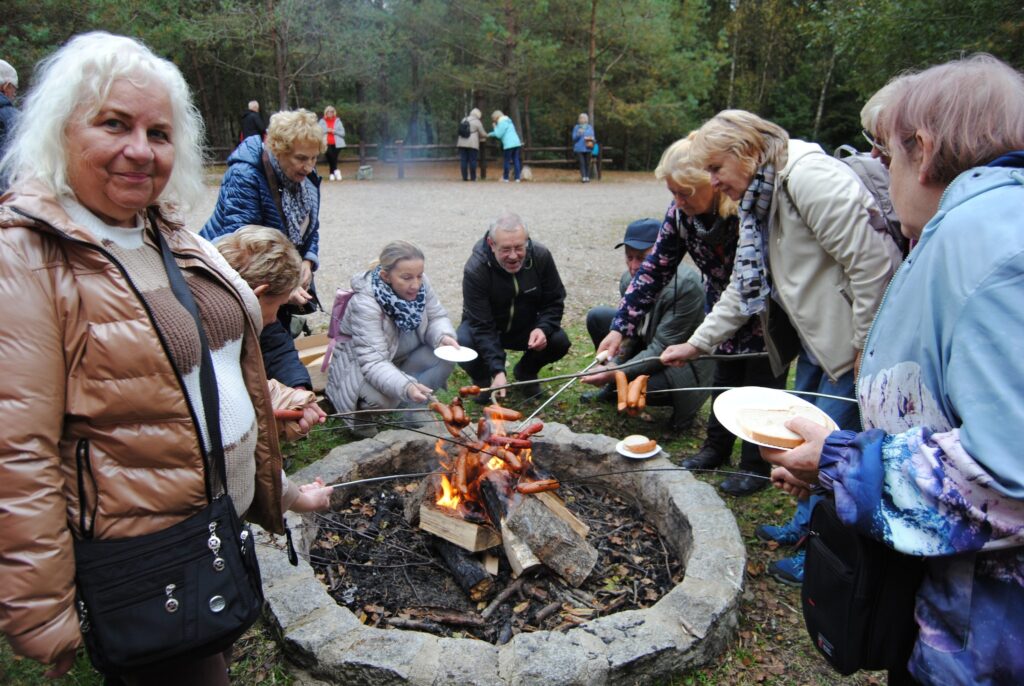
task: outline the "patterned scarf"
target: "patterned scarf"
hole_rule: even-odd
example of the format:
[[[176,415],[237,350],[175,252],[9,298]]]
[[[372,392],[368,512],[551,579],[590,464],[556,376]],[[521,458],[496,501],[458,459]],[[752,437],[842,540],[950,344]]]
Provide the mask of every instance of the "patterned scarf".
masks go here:
[[[268,151],[268,156],[281,190],[282,208],[285,215],[283,219],[288,236],[292,243],[298,247],[302,245],[303,237],[303,223],[308,219],[312,222],[310,215],[314,202],[315,189],[312,183],[307,177],[300,182],[295,182],[285,175],[276,157]]]
[[[768,162],[756,172],[739,205],[739,238],[731,279],[739,288],[741,311],[748,316],[763,312],[771,292],[766,269],[766,255],[768,227],[767,215],[772,202],[774,183],[774,166]]]
[[[371,277],[374,297],[386,315],[393,320],[401,331],[414,331],[420,326],[425,308],[425,289],[422,284],[415,299],[411,301],[404,300],[397,295],[388,283],[380,277],[381,268],[379,264],[371,273]]]

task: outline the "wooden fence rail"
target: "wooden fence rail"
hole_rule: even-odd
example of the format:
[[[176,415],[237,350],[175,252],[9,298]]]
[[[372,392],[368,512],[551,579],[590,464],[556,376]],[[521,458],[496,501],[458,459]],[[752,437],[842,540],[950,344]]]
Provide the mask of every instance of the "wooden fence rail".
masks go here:
[[[400,139],[391,144],[366,143],[343,148],[338,160],[339,165],[353,163],[360,165],[378,161],[397,165],[397,179],[403,179],[405,175],[405,165],[419,163],[456,162],[460,159],[457,146],[445,144],[429,144],[407,145]],[[561,146],[524,146],[521,153],[523,164],[538,166],[576,165],[577,161],[571,147]],[[488,151],[495,155],[494,162],[499,165],[502,160],[501,147],[481,144],[479,159],[480,179],[487,179]],[[223,164],[234,148],[222,147],[208,148],[208,157],[212,164]],[[600,179],[602,165],[611,163],[612,159],[608,155],[612,148],[602,147],[600,155],[594,158],[595,178]],[[351,151],[356,154],[345,154]]]

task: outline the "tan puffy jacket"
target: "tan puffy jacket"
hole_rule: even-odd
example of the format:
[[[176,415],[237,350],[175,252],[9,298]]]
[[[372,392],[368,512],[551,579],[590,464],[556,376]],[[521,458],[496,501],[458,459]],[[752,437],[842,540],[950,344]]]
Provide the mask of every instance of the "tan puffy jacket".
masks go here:
[[[72,529],[78,531],[78,503],[75,452],[88,443],[93,479],[85,479],[90,508],[98,501],[94,534],[100,538],[122,538],[153,532],[183,520],[206,505],[199,434],[180,381],[154,325],[130,281],[91,235],[72,223],[57,201],[39,188],[27,184],[0,197],[0,384],[0,590],[0,626],[16,653],[47,663],[80,643],[79,623],[74,608]],[[181,268],[202,268],[237,296],[249,315],[243,342],[243,375],[256,410],[258,426],[256,493],[248,517],[272,531],[283,532],[281,458],[273,418],[258,342],[259,312],[236,285],[240,280],[208,242],[163,218],[158,223]]]

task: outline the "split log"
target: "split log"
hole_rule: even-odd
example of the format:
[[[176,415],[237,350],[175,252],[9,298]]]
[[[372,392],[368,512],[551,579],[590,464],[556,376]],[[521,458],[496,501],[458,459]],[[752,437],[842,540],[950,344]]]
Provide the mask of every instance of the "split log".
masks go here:
[[[514,491],[515,476],[504,470],[494,470],[487,473],[479,481],[479,490],[484,507],[493,523],[500,528],[502,545],[513,572],[513,576],[517,578],[526,571],[541,565],[541,561],[534,555],[529,546],[524,544],[515,533],[509,530],[504,523],[517,495]]]
[[[421,504],[425,502],[435,502],[437,493],[440,489],[440,474],[433,474],[421,480],[417,490],[412,493],[407,499],[404,508],[404,519],[412,526],[417,526],[419,521],[420,511]]]
[[[432,543],[435,549],[458,584],[474,602],[480,602],[494,593],[494,581],[481,562],[464,549],[441,538],[433,537]]]
[[[589,526],[578,518],[566,508],[564,502],[558,495],[553,492],[548,491],[535,494],[533,497],[537,498],[557,516],[568,524],[575,531],[582,537],[586,538],[590,530]]]
[[[501,537],[493,528],[472,523],[463,519],[456,514],[449,514],[443,510],[436,507],[433,503],[422,502],[419,510],[420,528],[460,547],[471,552],[476,552],[494,547],[502,543]]]
[[[550,509],[535,498],[525,498],[505,519],[504,526],[512,533],[519,537],[542,562],[573,586],[580,586],[590,574],[598,560],[598,551],[594,548],[567,523],[553,514]]]

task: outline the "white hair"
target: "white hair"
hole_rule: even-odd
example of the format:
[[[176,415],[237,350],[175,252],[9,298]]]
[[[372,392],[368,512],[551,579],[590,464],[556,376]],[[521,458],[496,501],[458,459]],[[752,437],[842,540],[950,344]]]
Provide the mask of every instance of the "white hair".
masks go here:
[[[76,36],[52,55],[40,62],[12,136],[12,142],[0,165],[0,178],[6,173],[10,185],[27,181],[39,182],[56,196],[73,194],[68,182],[67,129],[72,117],[87,121],[100,110],[116,80],[124,79],[141,88],[164,87],[170,102],[174,166],[167,184],[159,198],[160,206],[187,210],[203,191],[203,121],[193,103],[190,90],[181,73],[173,63],[159,57],[138,40],[102,32],[92,32]]]
[[[7,61],[0,59],[0,86],[10,83],[16,87],[18,87],[18,75],[16,70]]]

